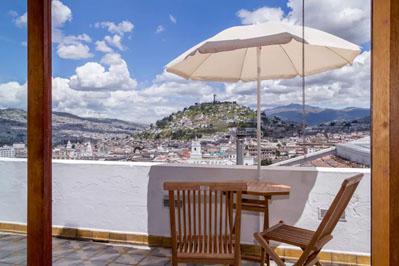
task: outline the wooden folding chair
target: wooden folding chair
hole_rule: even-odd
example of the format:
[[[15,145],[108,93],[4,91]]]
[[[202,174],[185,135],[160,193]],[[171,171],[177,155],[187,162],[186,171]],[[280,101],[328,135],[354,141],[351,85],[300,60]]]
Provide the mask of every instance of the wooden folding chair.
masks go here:
[[[172,265],[175,266],[179,263],[189,263],[218,264],[241,265],[240,241],[241,221],[241,198],[242,190],[246,189],[246,184],[242,183],[174,182],[164,182],[164,189],[169,191],[170,217],[172,252]]]
[[[270,246],[269,243],[270,240],[296,246],[302,249],[303,252],[299,259],[294,265],[299,266],[321,265],[319,261],[318,255],[325,244],[332,239],[332,232],[339,221],[352,196],[363,176],[363,174],[359,174],[345,180],[344,180],[339,191],[323,219],[317,230],[313,231],[284,224],[282,221],[276,225],[262,232],[253,234],[256,240],[270,257],[273,259],[278,266],[285,266],[284,262]]]

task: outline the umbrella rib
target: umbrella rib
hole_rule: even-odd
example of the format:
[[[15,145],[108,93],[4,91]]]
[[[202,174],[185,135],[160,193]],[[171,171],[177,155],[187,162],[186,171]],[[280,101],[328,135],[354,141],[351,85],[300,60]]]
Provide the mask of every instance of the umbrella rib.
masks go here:
[[[241,67],[239,80],[243,79],[242,78],[242,75],[245,61],[248,51],[249,48],[246,48],[242,63]]]
[[[300,74],[291,58],[286,51],[282,45],[279,45],[280,47],[283,51],[293,66],[293,67],[297,73],[299,76]],[[302,73],[303,75],[305,74],[303,73]]]
[[[342,59],[348,64],[351,64],[351,62],[341,55],[329,47],[327,46],[324,47],[331,51]]]
[[[189,78],[191,78],[191,77],[199,68],[200,67],[201,67],[212,54],[211,53],[209,54],[208,55],[199,65],[198,63],[198,66],[190,73]]]

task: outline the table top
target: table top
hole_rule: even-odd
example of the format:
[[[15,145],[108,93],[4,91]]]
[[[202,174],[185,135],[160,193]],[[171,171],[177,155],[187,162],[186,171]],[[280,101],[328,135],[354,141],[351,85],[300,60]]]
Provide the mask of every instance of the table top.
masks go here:
[[[248,180],[240,180],[240,182],[242,182],[246,183],[247,187],[246,191],[244,191],[244,193],[252,195],[264,196],[283,195],[287,195],[290,193],[291,187],[286,185],[275,183],[268,181],[252,179]]]

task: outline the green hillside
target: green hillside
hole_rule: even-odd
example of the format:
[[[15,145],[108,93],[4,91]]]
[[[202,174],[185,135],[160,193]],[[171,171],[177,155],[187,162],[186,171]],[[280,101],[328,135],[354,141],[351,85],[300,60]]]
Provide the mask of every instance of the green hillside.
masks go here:
[[[182,110],[172,114],[158,121],[148,129],[135,134],[135,138],[148,139],[165,139],[188,140],[198,137],[209,135],[228,133],[229,129],[241,126],[248,127],[256,127],[255,118],[256,120],[256,112],[248,107],[240,105],[235,102],[212,102],[210,103],[200,103],[187,107]],[[282,120],[276,117],[267,118],[263,116],[262,118],[263,130],[266,135],[274,136],[276,132],[285,134],[289,131],[297,130],[296,125]]]
[[[143,131],[135,135],[138,137],[148,139],[191,139],[205,135],[227,132],[230,127],[236,127],[237,123],[243,122],[249,119],[253,119],[255,116],[255,112],[247,107],[239,105],[234,102],[216,102],[214,103],[201,103],[190,106],[159,120],[149,129]]]

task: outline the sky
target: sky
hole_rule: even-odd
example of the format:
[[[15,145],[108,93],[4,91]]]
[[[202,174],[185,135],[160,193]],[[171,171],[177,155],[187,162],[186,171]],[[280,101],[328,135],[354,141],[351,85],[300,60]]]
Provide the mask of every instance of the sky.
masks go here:
[[[255,83],[209,83],[185,80],[164,71],[164,66],[189,48],[231,26],[252,24],[270,21],[280,21],[293,24],[300,24],[302,1],[292,0],[247,1],[243,0],[191,0],[147,1],[131,0],[52,0],[53,40],[53,109],[83,116],[108,117],[138,122],[150,123],[196,102],[210,101],[215,93],[218,100],[227,100],[254,107],[256,103]],[[306,78],[306,95],[307,103],[315,106],[336,108],[353,107],[370,107],[370,0],[306,0],[306,25],[337,35],[362,47],[362,52],[351,66]],[[0,9],[0,108],[26,108],[27,30],[26,1],[16,0],[1,0]],[[301,103],[301,81],[297,78],[290,80],[262,81],[263,109],[293,103]]]

